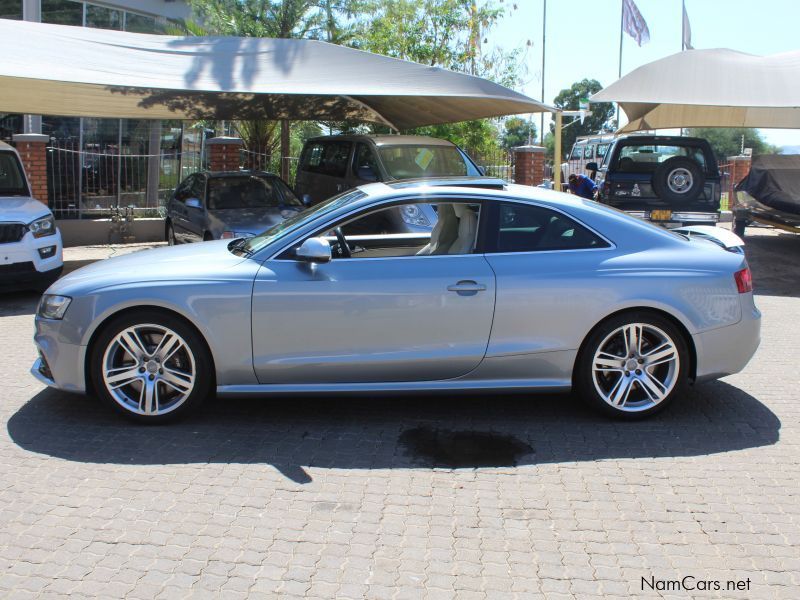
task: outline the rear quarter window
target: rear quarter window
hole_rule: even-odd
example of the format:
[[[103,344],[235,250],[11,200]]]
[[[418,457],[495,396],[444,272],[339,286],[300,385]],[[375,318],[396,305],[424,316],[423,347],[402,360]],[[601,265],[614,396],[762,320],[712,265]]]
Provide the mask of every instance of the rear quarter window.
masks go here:
[[[302,171],[337,177],[345,177],[352,143],[343,141],[326,141],[307,144],[302,156],[300,167]]]

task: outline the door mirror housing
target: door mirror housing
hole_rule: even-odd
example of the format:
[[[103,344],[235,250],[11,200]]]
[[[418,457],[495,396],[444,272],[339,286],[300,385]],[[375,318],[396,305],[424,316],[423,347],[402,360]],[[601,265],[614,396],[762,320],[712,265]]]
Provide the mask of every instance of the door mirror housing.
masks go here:
[[[599,170],[599,166],[597,162],[590,162],[585,165],[586,170],[593,171],[597,171]]]
[[[378,177],[374,170],[371,166],[367,165],[363,165],[358,168],[357,172],[357,176],[359,180],[374,182],[378,180]]]
[[[185,205],[188,207],[198,209],[202,209],[203,207],[202,202],[197,198],[191,197],[193,198],[189,198],[185,201]]]
[[[311,197],[309,194],[303,194],[301,198],[301,202],[302,202],[304,206],[311,206],[312,202]]]
[[[319,237],[306,239],[298,249],[294,252],[297,259],[307,262],[319,264],[327,263],[332,260],[332,253],[330,244],[326,239]]]

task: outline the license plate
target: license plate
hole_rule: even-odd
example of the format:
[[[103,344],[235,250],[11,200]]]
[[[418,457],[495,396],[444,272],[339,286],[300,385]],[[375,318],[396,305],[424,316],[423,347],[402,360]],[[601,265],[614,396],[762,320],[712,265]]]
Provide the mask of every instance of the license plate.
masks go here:
[[[654,221],[670,221],[672,214],[670,210],[652,210],[650,214],[650,219]]]

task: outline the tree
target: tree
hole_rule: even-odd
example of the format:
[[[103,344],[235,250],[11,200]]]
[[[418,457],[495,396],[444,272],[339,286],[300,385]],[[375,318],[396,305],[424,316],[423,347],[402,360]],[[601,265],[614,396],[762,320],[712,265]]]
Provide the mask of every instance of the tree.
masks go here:
[[[562,153],[566,155],[570,150],[578,136],[614,131],[616,125],[612,118],[615,110],[612,103],[591,104],[590,110],[592,114],[586,117],[583,123],[578,119],[573,122],[566,118],[562,132]],[[563,110],[579,110],[580,102],[603,89],[601,84],[597,80],[591,79],[584,79],[573,84],[570,88],[561,90],[554,100],[554,105]],[[550,130],[554,133],[554,126],[551,122]],[[563,161],[564,156],[558,158]]]
[[[757,129],[741,128],[692,128],[687,131],[689,136],[704,138],[708,140],[719,162],[727,162],[728,157],[740,155],[743,139],[745,148],[752,148],[754,154],[763,154],[778,153],[780,149],[767,143]]]
[[[530,120],[519,117],[509,117],[504,124],[504,131],[502,137],[502,146],[507,149],[527,144],[531,141],[537,139],[537,130],[535,124]]]

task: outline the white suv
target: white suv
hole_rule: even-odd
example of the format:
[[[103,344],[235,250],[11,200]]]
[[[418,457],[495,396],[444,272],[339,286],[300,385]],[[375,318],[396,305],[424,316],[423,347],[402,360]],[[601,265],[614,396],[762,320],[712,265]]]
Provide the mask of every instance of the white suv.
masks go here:
[[[25,289],[45,289],[59,276],[63,267],[61,235],[56,226],[53,214],[46,205],[31,196],[30,188],[16,149],[0,141],[0,292]]]

